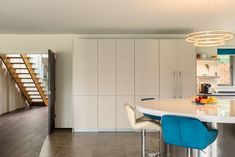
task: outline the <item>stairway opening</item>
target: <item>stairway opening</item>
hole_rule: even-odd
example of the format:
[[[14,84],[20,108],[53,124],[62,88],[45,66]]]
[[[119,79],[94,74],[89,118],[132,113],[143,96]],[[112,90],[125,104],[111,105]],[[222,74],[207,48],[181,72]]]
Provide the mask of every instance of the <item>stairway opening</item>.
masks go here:
[[[0,57],[1,61],[2,69],[5,69],[6,73],[9,75],[10,79],[14,81],[16,89],[14,90],[18,90],[25,101],[25,106],[31,106],[40,105],[47,106],[48,104],[48,54],[1,54]],[[4,90],[6,89],[1,89]]]
[[[0,143],[5,143],[6,140],[9,147],[1,149],[1,154],[8,154],[4,156],[11,156],[12,150],[17,147],[17,152],[27,148],[28,157],[34,156],[35,151],[31,151],[35,149],[40,150],[40,146],[41,142],[48,134],[52,133],[55,127],[55,102],[55,69],[56,55],[49,49],[48,53],[38,54],[24,54],[16,53],[4,54],[0,53]],[[33,137],[28,138],[25,134]],[[36,141],[33,145],[31,140]],[[17,140],[12,139],[13,135]],[[16,129],[14,133],[13,127]],[[31,135],[32,132],[34,136]]]
[[[48,87],[49,77],[48,71],[49,69],[49,57],[48,53],[42,54],[19,54],[21,53],[14,54],[0,54],[0,143],[7,143],[2,145],[1,154],[5,154],[2,156],[17,156],[20,154],[15,154],[14,151],[19,152],[24,152],[23,156],[28,157],[34,156],[34,154],[39,154],[41,146],[45,138],[48,134],[49,127],[49,114],[50,108],[48,96],[49,85]],[[29,135],[32,138],[28,138]]]

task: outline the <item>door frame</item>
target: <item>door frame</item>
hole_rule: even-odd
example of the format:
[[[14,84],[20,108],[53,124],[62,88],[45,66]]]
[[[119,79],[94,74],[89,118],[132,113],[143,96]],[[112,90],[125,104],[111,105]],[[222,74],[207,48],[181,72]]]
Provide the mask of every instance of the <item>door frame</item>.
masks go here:
[[[56,103],[56,85],[55,81],[56,73],[56,53],[49,49],[48,52],[48,134],[50,135],[53,131],[55,128],[55,121],[56,115],[55,111]]]

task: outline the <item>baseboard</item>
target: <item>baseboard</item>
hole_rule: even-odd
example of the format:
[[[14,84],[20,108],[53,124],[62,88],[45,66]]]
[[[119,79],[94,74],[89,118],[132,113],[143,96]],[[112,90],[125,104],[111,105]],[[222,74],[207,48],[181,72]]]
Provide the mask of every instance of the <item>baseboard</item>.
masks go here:
[[[100,128],[99,127],[98,132],[116,132],[117,131],[116,128]]]
[[[85,132],[98,132],[98,130],[96,129],[82,129],[74,128],[73,127],[72,132],[82,132],[80,133]]]
[[[116,131],[119,132],[135,132],[137,131],[131,128],[117,128]]]
[[[102,129],[97,129],[99,128],[91,129],[84,129],[74,128],[73,127],[72,132],[81,132],[79,133],[88,132],[92,132],[90,133],[95,132],[93,133],[98,132],[139,132],[142,130],[136,130],[129,128],[119,128],[115,129],[117,128],[112,129],[114,128],[110,129],[109,128],[107,129],[108,128]],[[157,132],[154,130],[146,130],[146,132]]]
[[[100,128],[91,129],[87,129],[73,128],[72,131],[75,132],[136,132],[136,130],[129,128],[118,128],[120,129],[113,128],[109,129],[109,128],[98,129]]]

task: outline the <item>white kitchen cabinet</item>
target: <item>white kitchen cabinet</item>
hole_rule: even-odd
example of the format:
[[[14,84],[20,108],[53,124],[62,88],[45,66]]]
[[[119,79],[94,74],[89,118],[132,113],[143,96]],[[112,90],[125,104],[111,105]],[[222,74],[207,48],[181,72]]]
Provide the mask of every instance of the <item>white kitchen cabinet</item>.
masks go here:
[[[161,99],[166,98],[176,98],[177,96],[177,77],[178,63],[177,59],[178,55],[177,47],[178,43],[177,40],[167,39],[162,39],[164,40],[160,40],[160,97]]]
[[[178,89],[179,97],[184,98],[193,97],[191,96],[196,95],[196,58],[195,47],[189,43],[187,43],[183,38],[182,40],[178,40],[178,73],[179,77],[178,84],[179,82]]]
[[[135,40],[135,95],[159,95],[159,41],[154,39],[138,39],[140,40]]]
[[[73,47],[73,95],[97,95],[97,40],[91,39],[81,39],[79,40],[74,40]]]
[[[194,47],[184,40],[172,39],[116,39],[79,39],[74,41],[73,66],[73,125],[74,131],[117,131],[132,130],[124,107],[125,102],[135,106],[142,103],[141,99],[146,98],[153,98],[156,100],[166,98],[184,98],[194,95],[196,91],[196,68]],[[143,115],[137,111],[137,118]]]
[[[98,127],[98,113],[97,100],[97,96],[73,96],[73,125],[74,131],[96,131]]]
[[[134,95],[134,40],[126,39],[121,39],[117,40],[117,82],[117,95],[122,96]]]
[[[116,95],[116,44],[115,40],[107,39],[101,39],[103,40],[98,40],[98,95]]]
[[[188,43],[184,40],[170,39],[161,39],[160,42],[160,97],[161,99],[166,98],[184,98],[189,97],[195,95],[196,91],[196,76],[195,78],[196,73],[196,69],[195,65],[196,63],[195,58],[196,60],[194,47]]]
[[[117,130],[122,131],[131,130],[131,126],[128,118],[127,113],[124,107],[124,104],[127,103],[134,107],[135,106],[134,101],[134,96],[117,96]]]
[[[98,129],[102,131],[115,131],[116,129],[116,96],[98,96]]]

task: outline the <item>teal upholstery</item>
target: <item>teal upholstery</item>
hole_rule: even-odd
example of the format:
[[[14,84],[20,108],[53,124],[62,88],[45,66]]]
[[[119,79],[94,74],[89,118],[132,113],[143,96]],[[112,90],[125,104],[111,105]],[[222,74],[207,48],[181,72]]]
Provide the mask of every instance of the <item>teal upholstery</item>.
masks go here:
[[[205,124],[203,124],[199,119],[187,117],[170,115],[166,115],[164,116],[163,116],[161,121],[162,127],[163,138],[166,144],[171,144],[183,147],[197,149],[201,150],[205,148],[216,140],[218,134],[218,130],[212,129],[208,129]]]

